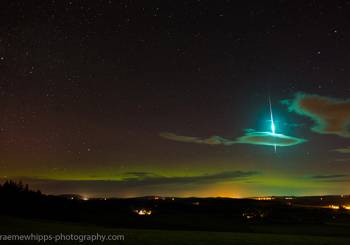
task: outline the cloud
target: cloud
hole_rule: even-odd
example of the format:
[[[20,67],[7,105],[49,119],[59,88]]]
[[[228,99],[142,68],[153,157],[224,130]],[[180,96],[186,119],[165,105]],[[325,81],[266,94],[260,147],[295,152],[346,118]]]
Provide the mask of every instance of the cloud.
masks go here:
[[[294,112],[300,115],[306,116],[313,120],[315,124],[311,129],[313,131],[322,134],[332,134],[337,135],[343,137],[350,138],[350,100],[344,100],[316,95],[313,94],[297,93],[292,100],[285,100],[281,103],[287,104],[290,111]]]
[[[187,136],[177,135],[173,133],[165,132],[161,133],[160,132],[160,136],[167,139],[171,140],[176,141],[191,143],[205,144],[212,145],[218,145],[222,144],[227,145],[235,143],[230,140],[226,139],[225,139],[219,136],[214,136],[207,138],[203,138]]]
[[[350,182],[349,175],[345,174],[331,174],[329,175],[316,175],[310,176],[310,178],[316,180],[324,182]]]
[[[132,176],[142,178],[151,177],[155,177],[159,176],[159,175],[149,172],[139,172],[135,171],[137,172],[126,172],[125,175],[130,176]]]
[[[341,178],[348,177],[348,175],[342,174],[333,174],[331,175],[315,175],[310,177],[313,179],[337,179]]]
[[[146,193],[151,194],[164,189],[165,185],[167,190],[174,188],[174,190],[181,190],[185,184],[192,187],[207,184],[213,184],[223,182],[245,180],[260,173],[256,171],[226,171],[217,173],[197,175],[187,176],[164,176],[149,172],[128,172],[124,173],[124,177],[118,180],[62,180],[22,177],[12,178],[15,180],[21,180],[35,189],[39,189],[47,193],[57,193],[61,194],[66,193],[88,193],[96,195],[104,194],[117,196],[130,195],[130,193]]]
[[[282,147],[292,146],[306,142],[306,140],[304,139],[294,137],[281,134],[273,134],[269,132],[253,132],[251,133],[247,133],[247,134],[236,139],[236,143],[248,144],[259,145],[275,146]]]
[[[164,176],[156,175],[152,173],[139,173],[129,172],[125,174],[130,175],[130,177],[127,177],[121,180],[121,182],[129,184],[155,185],[159,185],[180,184],[180,185],[187,184],[192,184],[213,183],[225,181],[231,181],[249,177],[259,173],[255,171],[227,171],[218,173],[190,176],[184,176],[168,177]]]
[[[212,136],[208,138],[203,138],[177,135],[172,133],[161,133],[160,136],[170,140],[190,143],[206,144],[213,145],[222,145],[245,144],[260,145],[273,146],[277,146],[282,147],[291,146],[299,144],[306,142],[307,140],[294,137],[281,134],[273,134],[269,132],[257,132],[249,130],[242,136],[235,139],[226,139],[222,137],[218,136]]]
[[[243,132],[249,133],[257,131],[256,130],[251,128],[247,128],[243,130],[245,131]]]
[[[346,154],[350,154],[350,146],[346,146],[348,147],[340,148],[332,150],[333,151],[340,153]]]

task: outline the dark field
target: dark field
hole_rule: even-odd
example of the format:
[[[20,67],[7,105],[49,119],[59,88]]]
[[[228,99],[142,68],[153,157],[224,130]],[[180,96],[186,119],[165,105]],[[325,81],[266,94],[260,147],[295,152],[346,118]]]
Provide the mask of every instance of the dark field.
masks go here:
[[[349,227],[332,227],[333,231],[341,235],[340,237],[330,236],[324,236],[324,232],[329,233],[329,227],[317,226],[288,226],[276,228],[278,226],[250,226],[252,233],[234,232],[216,232],[194,231],[165,230],[133,229],[116,229],[84,224],[78,224],[48,221],[42,220],[27,220],[16,218],[2,216],[0,228],[2,234],[22,234],[29,233],[54,234],[60,233],[89,234],[99,233],[102,234],[120,234],[124,235],[125,241],[120,241],[106,242],[103,244],[165,244],[169,245],[182,244],[194,245],[199,244],[277,244],[306,244],[310,245],[317,244],[350,244],[350,238],[348,235]],[[305,229],[313,230],[315,235],[301,235]],[[77,244],[80,242],[70,242],[60,242],[59,244]],[[38,244],[38,242],[25,242],[25,244]],[[57,244],[53,242],[48,242],[45,244]]]
[[[88,200],[76,195],[54,196],[49,196],[29,190],[15,183],[11,183],[3,186],[0,192],[1,199],[0,206],[0,235],[16,234],[21,235],[27,234],[54,235],[66,234],[83,235],[101,234],[124,235],[122,240],[104,242],[108,244],[196,244],[332,244],[350,244],[350,214],[347,204],[350,200],[348,196],[300,197],[287,198],[281,197],[274,197],[267,200],[218,198],[180,198],[148,197],[124,199],[92,199]],[[55,244],[82,244],[78,241],[60,241]],[[21,244],[38,244],[38,241],[21,241]],[[10,242],[1,241],[2,245]],[[55,243],[51,240],[46,243]]]

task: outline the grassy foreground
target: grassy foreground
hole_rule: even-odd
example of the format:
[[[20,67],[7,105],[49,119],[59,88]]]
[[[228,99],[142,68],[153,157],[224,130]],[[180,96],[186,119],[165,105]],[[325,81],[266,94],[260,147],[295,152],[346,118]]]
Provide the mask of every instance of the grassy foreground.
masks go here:
[[[57,234],[61,233],[68,234],[105,234],[124,235],[124,241],[107,241],[102,244],[128,244],[132,245],[141,244],[157,245],[164,244],[168,245],[183,244],[189,245],[206,244],[210,245],[215,244],[225,245],[232,244],[248,245],[259,244],[279,245],[298,244],[313,245],[320,244],[325,245],[350,244],[350,237],[340,237],[315,235],[311,236],[304,235],[280,234],[252,233],[218,232],[192,231],[178,231],[156,230],[117,229],[106,228],[91,225],[64,223],[50,221],[34,220],[28,220],[16,218],[0,216],[0,234],[28,234],[32,233],[45,234]],[[44,244],[92,244],[91,242],[80,243],[79,241],[61,242],[56,243],[52,241]],[[29,242],[27,241],[20,244],[41,244],[36,241]],[[12,244],[9,242],[0,242],[2,244]],[[101,244],[101,242],[94,242],[93,244]]]

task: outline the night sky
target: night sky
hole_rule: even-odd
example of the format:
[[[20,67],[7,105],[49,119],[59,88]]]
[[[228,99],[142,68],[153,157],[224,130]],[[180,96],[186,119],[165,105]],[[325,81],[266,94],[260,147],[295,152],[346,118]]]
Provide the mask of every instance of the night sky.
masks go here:
[[[218,196],[241,197],[269,195],[304,195],[349,194],[350,170],[350,1],[199,1],[171,1],[165,0],[143,1],[81,0],[61,1],[1,0],[0,8],[0,180],[17,179],[50,194],[76,193],[89,197],[123,197],[152,195],[175,196]],[[276,131],[272,134],[270,100]]]

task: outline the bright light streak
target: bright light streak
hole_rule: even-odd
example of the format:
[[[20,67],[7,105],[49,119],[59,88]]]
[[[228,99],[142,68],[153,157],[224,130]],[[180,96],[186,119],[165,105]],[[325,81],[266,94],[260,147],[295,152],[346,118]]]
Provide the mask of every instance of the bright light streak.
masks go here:
[[[275,126],[273,121],[272,120],[271,126],[272,134],[275,135]]]
[[[275,135],[276,128],[274,122],[273,114],[272,110],[272,106],[270,96],[269,99],[269,106],[270,110],[271,124],[271,130],[273,135]]]
[[[272,105],[270,95],[269,98],[269,107],[270,111],[271,125],[271,129],[272,135],[275,135],[276,129],[273,116]],[[275,144],[274,147],[275,152],[277,151],[277,147]]]

